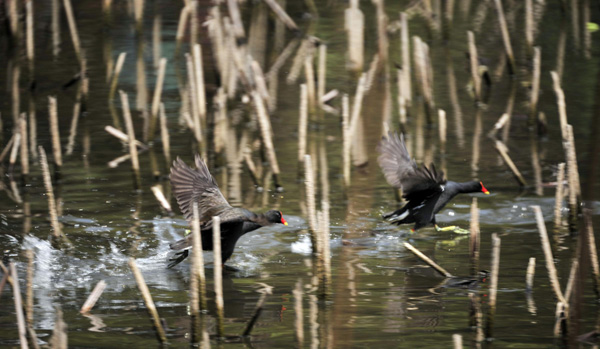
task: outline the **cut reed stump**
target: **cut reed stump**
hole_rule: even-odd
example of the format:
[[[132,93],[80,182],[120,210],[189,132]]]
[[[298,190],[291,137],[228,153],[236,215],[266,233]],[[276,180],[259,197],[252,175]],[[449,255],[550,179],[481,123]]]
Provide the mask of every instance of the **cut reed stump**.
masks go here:
[[[103,292],[106,286],[106,282],[104,280],[100,280],[96,285],[93,290],[90,294],[80,310],[80,313],[84,314],[89,312],[94,306],[97,301]]]

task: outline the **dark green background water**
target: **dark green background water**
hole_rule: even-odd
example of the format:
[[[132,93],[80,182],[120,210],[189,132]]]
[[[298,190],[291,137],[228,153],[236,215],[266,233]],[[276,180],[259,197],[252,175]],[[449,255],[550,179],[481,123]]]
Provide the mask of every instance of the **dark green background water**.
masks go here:
[[[113,123],[107,102],[106,59],[128,52],[118,87],[128,93],[131,106],[135,107],[138,62],[143,64],[150,103],[156,77],[152,54],[152,19],[157,12],[162,15],[162,55],[169,60],[162,99],[167,109],[173,154],[190,163],[196,151],[191,134],[179,124],[180,100],[177,74],[185,75],[183,59],[173,55],[181,1],[158,1],[146,5],[143,38],[136,38],[133,19],[125,3],[115,2],[109,25],[101,15],[100,2],[77,1],[73,3],[82,45],[86,52],[90,90],[85,112],[79,120],[73,155],[65,156],[59,184],[54,188],[62,209],[61,221],[74,249],[61,250],[51,247],[46,195],[38,163],[32,159],[32,173],[25,187],[18,187],[21,203],[0,192],[0,245],[4,256],[16,261],[22,282],[25,274],[24,248],[35,251],[34,325],[41,341],[47,341],[54,325],[55,307],[63,309],[71,347],[154,347],[155,336],[126,260],[135,257],[167,327],[170,345],[185,346],[189,340],[188,291],[189,262],[170,270],[165,269],[169,243],[183,236],[186,224],[180,214],[168,218],[149,189],[160,181],[169,195],[168,170],[159,141],[153,154],[141,154],[142,191],[134,191],[129,161],[110,169],[107,162],[126,153],[127,148],[103,130]],[[418,120],[416,107],[410,110],[408,139],[423,133],[425,158],[445,168],[447,178],[459,181],[481,178],[492,195],[478,195],[481,226],[481,269],[489,269],[491,233],[497,233],[502,240],[497,310],[492,343],[499,347],[548,347],[558,343],[553,337],[555,302],[547,275],[531,205],[540,205],[551,233],[555,189],[545,187],[541,196],[532,188],[521,191],[494,149],[494,142],[486,137],[514,94],[514,107],[508,142],[511,156],[527,180],[533,184],[532,145],[539,151],[543,182],[555,182],[555,165],[564,161],[556,103],[549,71],[556,69],[560,34],[567,36],[562,84],[566,95],[569,122],[574,126],[584,196],[594,203],[600,192],[591,148],[598,143],[597,135],[598,33],[592,33],[591,58],[585,59],[581,28],[577,45],[570,12],[562,13],[557,1],[547,2],[536,42],[542,50],[542,75],[539,107],[548,120],[548,135],[539,139],[527,126],[530,63],[525,56],[523,3],[508,0],[505,4],[518,65],[515,77],[494,77],[488,104],[478,109],[468,93],[467,46],[466,31],[475,29],[474,19],[484,2],[473,2],[467,15],[458,3],[449,42],[428,30],[424,19],[415,15],[409,22],[411,35],[420,35],[430,46],[436,105],[448,112],[448,143],[445,158],[440,155],[437,126],[426,127]],[[318,327],[309,323],[309,309],[317,306],[304,294],[305,345],[340,347],[449,347],[454,333],[462,334],[466,344],[475,339],[475,330],[469,326],[469,290],[438,287],[444,281],[402,246],[407,240],[456,276],[470,274],[468,237],[426,228],[411,236],[407,226],[398,227],[382,222],[380,214],[396,207],[394,195],[378,168],[375,148],[382,134],[385,83],[381,74],[365,97],[362,114],[368,165],[353,169],[350,189],[342,186],[340,117],[326,113],[321,121],[309,123],[309,151],[316,155],[318,146],[326,146],[330,187],[333,284],[330,301],[319,310]],[[224,275],[226,333],[241,334],[257,302],[256,283],[266,283],[275,287],[250,341],[254,347],[289,347],[294,345],[294,315],[292,290],[299,278],[308,285],[311,273],[303,181],[297,175],[298,84],[286,85],[289,61],[280,72],[278,107],[271,116],[284,193],[256,193],[245,168],[242,177],[242,206],[253,210],[281,209],[290,225],[261,229],[242,238],[229,264],[242,270]],[[24,51],[10,52],[5,30],[0,45],[8,54],[0,56],[0,81],[7,86],[0,101],[3,125],[2,146],[9,140],[13,123],[9,71],[14,64],[21,64],[20,109],[27,112],[31,100],[37,114],[38,142],[50,153],[47,96],[57,96],[62,144],[67,144],[77,87],[61,88],[78,70],[65,18],[61,18],[61,40],[59,56],[52,56],[50,1],[34,1],[36,28],[35,92],[30,95]],[[358,76],[345,70],[344,1],[318,1],[319,17],[310,17],[302,3],[289,1],[288,11],[303,29],[312,23],[313,34],[327,43],[327,90],[336,89],[353,96]],[[504,52],[492,1],[476,36],[479,53],[493,72]],[[598,309],[588,268],[584,270],[576,305],[579,320],[573,326],[572,336],[593,330]],[[578,241],[565,230],[551,237],[561,285],[565,286]],[[0,300],[0,346],[17,346],[18,340],[12,293],[6,288]],[[469,226],[470,195],[457,196],[437,217],[441,225]],[[375,11],[370,1],[360,3],[365,15],[365,71],[377,47]],[[204,26],[201,33],[209,102],[216,88],[210,43]],[[102,278],[109,284],[93,311],[95,320],[77,312],[93,287]],[[397,126],[396,82],[393,62],[400,62],[398,32],[390,35],[390,63],[392,74],[392,121]],[[537,258],[533,305],[527,303],[524,274],[530,256]],[[392,23],[408,5],[408,1],[388,2],[385,9]],[[460,113],[450,101],[448,77],[449,67],[454,70]],[[266,55],[268,68],[280,51],[273,47],[271,17]],[[210,168],[223,189],[227,186],[227,167]],[[487,311],[487,283],[476,291]],[[202,0],[199,13],[202,23],[211,4]],[[141,113],[134,111],[137,136],[141,138]],[[161,176],[157,179],[151,170],[151,155],[156,159]],[[210,305],[213,300],[212,267],[208,267]],[[230,110],[245,110],[237,98],[230,102]],[[209,332],[214,333],[214,313],[211,305]],[[479,161],[473,166],[475,144],[480,147]],[[84,155],[84,142],[90,140],[90,155]],[[598,18],[598,8],[592,4],[592,21]],[[251,16],[246,4],[243,8],[247,24]],[[31,216],[23,216],[25,204],[30,206]],[[593,219],[597,227],[599,211],[595,207]],[[122,117],[119,100],[115,101],[118,117]],[[4,185],[10,186],[8,174],[3,176]],[[341,106],[340,96],[331,105]]]

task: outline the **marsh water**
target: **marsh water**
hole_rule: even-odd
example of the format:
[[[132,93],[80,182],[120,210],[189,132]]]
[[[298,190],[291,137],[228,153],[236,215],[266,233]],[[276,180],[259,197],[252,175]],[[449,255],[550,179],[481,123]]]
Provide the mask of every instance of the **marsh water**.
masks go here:
[[[34,323],[40,345],[49,341],[58,307],[63,311],[71,347],[152,347],[158,343],[127,260],[134,257],[147,283],[159,313],[167,325],[168,346],[183,347],[189,344],[189,259],[172,269],[166,269],[170,243],[184,236],[187,224],[177,207],[170,217],[157,201],[149,187],[160,183],[174,208],[168,177],[169,171],[158,135],[151,150],[140,154],[141,188],[136,190],[129,160],[112,169],[107,162],[127,153],[127,147],[103,129],[115,124],[114,115],[124,124],[118,94],[110,103],[107,76],[120,52],[127,53],[117,87],[129,94],[137,137],[141,139],[144,110],[149,111],[156,78],[153,37],[154,16],[160,15],[160,55],[168,60],[162,96],[171,138],[171,155],[191,163],[198,147],[182,120],[180,87],[187,80],[183,52],[189,52],[188,37],[176,56],[175,36],[183,1],[156,1],[145,4],[142,35],[136,34],[130,2],[114,2],[110,16],[104,18],[99,1],[73,1],[75,16],[87,62],[89,95],[76,125],[72,121],[79,85],[64,85],[80,71],[65,18],[61,15],[58,47],[52,40],[50,1],[35,1],[35,87],[31,89],[23,47],[10,49],[6,34],[0,40],[4,54],[0,58],[2,148],[12,136],[14,110],[36,114],[37,143],[45,148],[52,160],[48,116],[48,96],[57,96],[61,145],[65,152],[72,137],[72,153],[66,153],[54,189],[63,229],[73,247],[52,245],[46,194],[38,161],[31,157],[31,173],[23,182],[18,161],[12,171],[5,161],[0,198],[0,244],[4,260],[16,262],[23,291],[27,264],[23,250],[34,250]],[[574,313],[567,339],[554,338],[556,301],[549,282],[532,205],[541,205],[549,232],[561,286],[564,290],[580,238],[563,226],[554,233],[553,212],[557,163],[565,161],[550,70],[561,69],[568,116],[574,128],[583,195],[598,228],[598,142],[598,34],[578,18],[574,25],[573,8],[562,11],[558,1],[533,1],[542,15],[535,44],[541,46],[542,68],[539,108],[546,116],[548,132],[541,136],[528,123],[531,64],[524,43],[524,5],[517,1],[504,1],[517,68],[511,77],[504,67],[502,41],[493,1],[457,3],[448,40],[414,12],[409,19],[410,33],[429,43],[436,107],[447,111],[448,139],[444,152],[439,142],[437,121],[429,125],[418,101],[409,109],[406,133],[410,152],[418,162],[435,162],[452,181],[482,180],[492,195],[473,194],[458,196],[437,215],[438,224],[469,228],[471,200],[479,199],[481,240],[480,269],[489,270],[491,234],[501,237],[497,306],[491,339],[478,345],[523,348],[577,345],[576,336],[595,329],[598,309],[589,266],[583,262],[574,294]],[[243,236],[228,264],[239,270],[223,274],[226,334],[239,336],[254,311],[260,283],[274,287],[250,339],[221,343],[226,347],[290,347],[296,344],[293,287],[302,280],[306,347],[450,347],[453,334],[461,334],[466,345],[476,345],[477,331],[469,318],[475,302],[487,314],[488,282],[471,289],[444,286],[444,280],[402,245],[408,241],[456,276],[471,275],[468,236],[424,228],[411,235],[409,226],[396,226],[383,221],[380,215],[397,207],[396,196],[378,168],[376,148],[387,121],[393,131],[399,129],[395,67],[400,60],[399,32],[393,26],[400,13],[415,2],[388,0],[390,95],[383,68],[376,74],[363,102],[361,136],[356,138],[369,162],[352,168],[350,186],[344,187],[342,173],[342,131],[340,114],[319,113],[309,119],[308,150],[321,173],[326,163],[329,188],[332,268],[332,291],[326,301],[318,300],[311,284],[312,263],[303,177],[299,175],[298,148],[299,83],[286,84],[291,58],[279,72],[276,108],[270,115],[283,192],[276,191],[267,173],[263,191],[257,191],[246,168],[242,168],[240,187],[230,183],[236,169],[226,166],[224,151],[211,159],[211,170],[226,197],[235,205],[258,211],[280,209],[290,225],[266,227]],[[341,93],[329,104],[341,111],[341,94],[354,96],[358,75],[346,69],[345,1],[315,1],[319,14],[310,13],[304,2],[288,1],[287,11],[300,27],[327,44],[327,91],[337,89]],[[470,94],[466,31],[475,30],[479,52],[493,80],[486,102],[475,104]],[[511,113],[510,131],[499,131],[515,163],[530,185],[521,189],[497,153],[488,133],[503,113]],[[0,298],[0,346],[19,346],[12,292],[7,286]],[[253,140],[260,137],[251,109],[238,95],[228,102],[228,117],[237,137],[246,129]],[[200,27],[209,114],[214,111],[212,99],[219,84],[206,25]],[[377,49],[376,10],[369,0],[359,3],[365,15],[365,72]],[[273,38],[275,17],[269,14],[263,42],[264,68],[266,72],[285,46]],[[96,283],[104,279],[108,285],[90,315],[78,311]],[[212,266],[207,264],[209,333],[215,334]],[[537,258],[533,291],[528,299],[524,286],[528,258]],[[249,0],[242,7],[243,20],[248,24],[261,10]],[[200,0],[198,18],[204,24],[211,2]],[[12,92],[15,66],[21,66],[17,100]],[[600,19],[597,7],[591,6],[590,22]],[[267,171],[268,167],[255,150],[254,160]],[[318,174],[318,193],[321,198],[323,185]],[[287,31],[284,45],[295,36]]]

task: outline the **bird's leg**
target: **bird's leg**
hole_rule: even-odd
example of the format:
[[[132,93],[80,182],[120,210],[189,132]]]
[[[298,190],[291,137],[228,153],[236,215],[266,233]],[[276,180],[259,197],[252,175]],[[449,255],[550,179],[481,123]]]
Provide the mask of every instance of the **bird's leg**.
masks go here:
[[[435,226],[436,231],[441,232],[451,231],[456,233],[459,234],[467,234],[471,233],[467,230],[462,228],[455,226],[439,227],[436,223]]]

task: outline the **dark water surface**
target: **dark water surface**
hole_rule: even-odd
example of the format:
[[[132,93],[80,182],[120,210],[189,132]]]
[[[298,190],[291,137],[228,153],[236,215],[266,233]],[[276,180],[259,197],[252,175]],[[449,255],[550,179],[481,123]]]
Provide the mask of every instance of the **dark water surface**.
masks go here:
[[[163,97],[171,136],[171,154],[191,163],[197,148],[189,131],[180,123],[180,86],[185,80],[185,61],[182,54],[175,59],[175,37],[182,1],[158,1],[146,5],[143,38],[136,37],[133,21],[125,2],[115,2],[110,25],[101,16],[100,1],[73,1],[81,42],[86,52],[90,91],[84,114],[79,118],[72,155],[65,155],[60,181],[55,187],[64,231],[73,244],[73,249],[56,249],[50,242],[51,229],[47,214],[47,200],[38,162],[34,160],[26,186],[20,187],[20,165],[14,170],[19,198],[13,196],[8,173],[4,175],[0,203],[0,244],[3,256],[17,263],[23,291],[26,261],[22,251],[31,248],[35,254],[34,299],[34,327],[41,343],[47,342],[54,326],[55,308],[61,307],[68,327],[69,344],[74,347],[148,347],[156,345],[155,335],[126,260],[135,257],[166,325],[170,346],[186,346],[190,339],[189,300],[189,261],[166,270],[170,242],[183,237],[187,224],[177,209],[174,218],[164,214],[149,187],[161,182],[171,203],[168,170],[158,136],[153,151],[141,153],[142,191],[134,190],[129,161],[109,169],[107,162],[126,153],[128,148],[103,130],[106,125],[113,125],[106,82],[107,60],[114,62],[120,52],[128,53],[118,87],[129,94],[137,136],[141,139],[143,123],[137,100],[149,111],[156,78],[152,50],[152,22],[155,14],[162,14],[162,54],[168,61]],[[540,196],[533,186],[522,191],[498,156],[487,133],[513,100],[512,121],[507,141],[511,156],[530,184],[535,183],[532,151],[538,152],[543,183],[556,181],[556,165],[564,160],[555,97],[549,72],[557,67],[557,53],[561,32],[566,39],[563,79],[569,121],[574,127],[583,192],[593,207],[600,193],[593,149],[597,137],[598,33],[591,33],[591,58],[585,59],[582,31],[577,44],[570,13],[563,14],[557,1],[547,1],[536,42],[542,50],[542,75],[539,108],[548,119],[548,134],[540,138],[527,127],[530,61],[525,56],[523,3],[505,4],[517,63],[516,74],[495,76],[503,50],[493,1],[476,34],[478,50],[492,73],[493,84],[487,104],[477,109],[468,93],[467,30],[477,30],[475,20],[484,2],[473,2],[467,16],[457,7],[450,40],[445,43],[417,14],[409,20],[411,35],[419,35],[430,45],[436,106],[448,113],[448,142],[445,156],[441,156],[437,125],[427,126],[415,103],[409,111],[407,138],[416,161],[437,162],[448,178],[459,181],[481,178],[492,195],[460,195],[436,216],[439,224],[469,227],[471,197],[478,197],[481,228],[481,269],[489,269],[491,234],[496,232],[502,240],[496,317],[493,330],[494,346],[529,348],[561,345],[553,336],[555,300],[547,275],[532,205],[541,205],[550,234],[553,228],[554,186],[544,186]],[[365,96],[362,117],[368,165],[352,169],[352,185],[344,189],[342,174],[342,135],[339,116],[328,114],[310,123],[308,152],[317,160],[322,146],[326,150],[331,206],[332,295],[326,303],[318,303],[308,286],[304,298],[305,345],[332,347],[449,347],[456,332],[469,344],[476,339],[476,330],[468,322],[472,299],[487,311],[488,283],[475,290],[444,287],[442,279],[404,248],[403,242],[410,242],[455,275],[470,275],[468,236],[426,228],[410,236],[408,226],[397,227],[381,221],[381,214],[396,207],[394,194],[380,172],[375,148],[383,132],[385,80],[382,72]],[[298,279],[309,286],[312,272],[304,184],[298,176],[297,145],[299,86],[285,84],[290,62],[279,73],[278,108],[270,114],[284,191],[256,192],[245,167],[242,174],[241,206],[258,211],[280,208],[290,225],[262,229],[242,237],[229,264],[241,270],[223,275],[226,334],[241,334],[258,301],[257,283],[266,283],[274,288],[249,342],[255,347],[290,347],[294,345],[294,299],[292,292]],[[20,63],[20,111],[36,110],[38,142],[52,157],[48,121],[48,96],[57,96],[63,152],[68,144],[77,86],[61,88],[79,70],[65,18],[61,18],[60,52],[53,56],[50,1],[34,1],[36,25],[35,91],[30,94],[24,49],[10,52],[5,29],[0,46],[7,54],[0,56],[0,79],[6,87],[0,102],[3,123],[2,148],[12,135],[11,68]],[[288,11],[302,28],[308,28],[328,45],[327,90],[336,89],[353,97],[358,76],[345,70],[346,37],[344,30],[344,1],[317,1],[320,16],[310,18],[303,3],[288,1]],[[587,266],[577,289],[576,320],[572,325],[572,337],[594,329],[598,308]],[[578,241],[564,228],[550,237],[561,284],[564,290]],[[0,346],[19,345],[12,294],[7,287],[0,298]],[[375,9],[369,1],[360,2],[365,15],[365,71],[377,47]],[[207,27],[202,27],[200,38],[203,48],[208,101],[212,101],[217,85]],[[397,129],[398,119],[394,62],[400,62],[399,33],[390,34],[392,129]],[[252,140],[260,136],[238,96],[227,106],[233,119],[246,118],[235,126],[238,134],[250,127]],[[213,158],[211,170],[227,197],[231,200],[228,169],[222,154]],[[108,286],[90,315],[81,315],[78,311],[95,284],[104,279]],[[538,259],[532,296],[529,302],[525,290],[525,272],[530,256]],[[272,16],[269,20],[266,57],[267,70],[282,49],[274,47]],[[212,264],[207,268],[209,301],[209,332],[214,335]],[[387,2],[385,11],[393,23],[409,1]],[[145,73],[146,103],[138,90],[138,71]],[[201,0],[199,15],[203,23],[211,3]],[[453,71],[458,104],[453,104],[449,77]],[[117,117],[123,122],[118,94],[114,102]],[[593,208],[593,221],[598,228],[600,211]],[[591,21],[598,20],[598,7],[592,6]],[[247,24],[251,16],[246,5],[242,6]],[[340,96],[331,103],[341,110]],[[153,173],[153,161],[160,175]],[[185,43],[181,52],[190,52]]]

